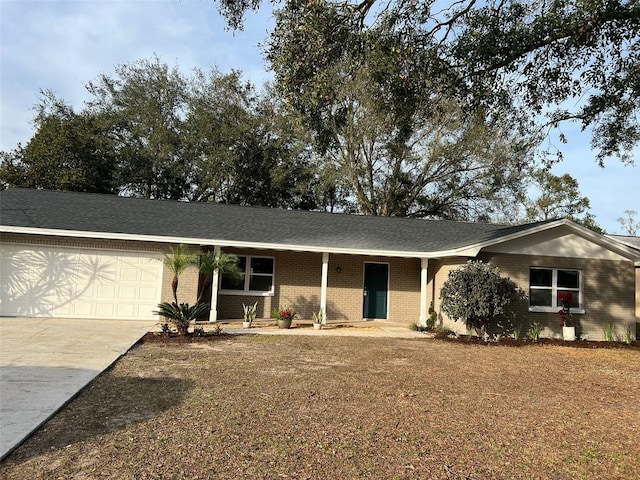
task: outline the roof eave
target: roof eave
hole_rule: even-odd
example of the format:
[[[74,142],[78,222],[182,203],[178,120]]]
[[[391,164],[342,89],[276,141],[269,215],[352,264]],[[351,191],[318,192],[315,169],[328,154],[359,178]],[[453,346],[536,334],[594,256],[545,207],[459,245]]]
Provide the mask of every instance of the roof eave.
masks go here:
[[[433,252],[390,250],[364,249],[278,243],[243,241],[190,237],[182,237],[103,232],[66,230],[0,225],[0,232],[19,234],[96,239],[101,240],[114,240],[137,241],[170,244],[185,244],[205,246],[220,246],[224,247],[278,250],[356,255],[414,258],[435,258],[458,255],[455,251],[441,252]]]

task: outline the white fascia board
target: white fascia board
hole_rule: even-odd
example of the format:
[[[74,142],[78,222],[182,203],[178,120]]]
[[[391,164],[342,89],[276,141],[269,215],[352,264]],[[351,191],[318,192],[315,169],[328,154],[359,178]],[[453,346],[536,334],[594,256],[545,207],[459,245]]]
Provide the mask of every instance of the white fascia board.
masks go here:
[[[237,241],[188,237],[179,237],[103,232],[80,231],[36,228],[30,227],[0,226],[0,232],[48,236],[84,238],[107,240],[121,240],[176,244],[186,244],[204,246],[216,246],[242,248],[277,250],[341,254],[413,258],[433,258],[443,256],[444,252],[427,252],[355,249],[346,248],[300,245],[276,243]]]

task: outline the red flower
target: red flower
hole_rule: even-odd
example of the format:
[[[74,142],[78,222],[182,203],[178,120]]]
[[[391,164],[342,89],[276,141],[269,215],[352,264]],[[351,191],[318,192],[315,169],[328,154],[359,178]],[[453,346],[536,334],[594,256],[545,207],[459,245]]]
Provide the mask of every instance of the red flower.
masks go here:
[[[563,305],[571,305],[573,302],[573,296],[572,292],[562,292],[558,294],[558,298]]]

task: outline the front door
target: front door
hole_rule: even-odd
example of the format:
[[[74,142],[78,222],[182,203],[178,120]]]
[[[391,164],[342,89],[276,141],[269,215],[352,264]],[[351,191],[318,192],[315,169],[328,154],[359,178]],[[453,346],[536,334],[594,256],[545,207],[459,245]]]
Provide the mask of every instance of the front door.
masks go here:
[[[363,318],[378,319],[387,319],[388,277],[389,265],[384,263],[365,263],[364,274],[364,289],[363,312]]]

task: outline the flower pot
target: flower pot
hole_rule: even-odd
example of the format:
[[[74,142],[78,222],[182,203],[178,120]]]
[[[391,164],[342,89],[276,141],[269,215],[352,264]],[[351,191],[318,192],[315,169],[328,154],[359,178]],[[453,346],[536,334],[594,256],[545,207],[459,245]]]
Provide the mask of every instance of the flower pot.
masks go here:
[[[243,321],[242,324],[243,328],[250,328],[251,326],[251,322]]]
[[[282,319],[278,319],[277,321],[277,325],[279,329],[289,329],[291,326],[291,320]]]
[[[314,329],[317,330],[321,330],[322,328],[322,324],[318,323],[314,323],[313,326]]]
[[[574,341],[576,338],[575,331],[575,327],[573,326],[569,327],[565,326],[563,326],[563,339],[566,341]]]

